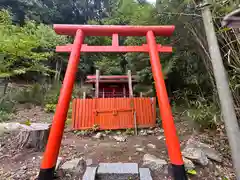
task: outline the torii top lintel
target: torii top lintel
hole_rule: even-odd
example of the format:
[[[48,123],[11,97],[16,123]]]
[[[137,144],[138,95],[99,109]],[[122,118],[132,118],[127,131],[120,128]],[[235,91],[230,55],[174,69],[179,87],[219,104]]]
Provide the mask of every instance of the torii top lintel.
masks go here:
[[[47,144],[41,165],[40,172],[38,178],[40,180],[54,180],[54,172],[60,149],[64,130],[65,123],[73,89],[74,83],[80,60],[80,56],[81,52],[115,52],[120,53],[137,52],[148,53],[152,71],[161,117],[166,138],[166,142],[169,156],[172,167],[174,178],[176,180],[187,180],[187,178],[181,153],[180,144],[178,139],[170,106],[163,74],[160,62],[159,53],[166,52],[172,52],[172,46],[162,46],[156,42],[156,36],[171,36],[174,30],[175,26],[115,26],[111,25],[107,26],[89,25],[54,25],[55,32],[61,35],[70,35],[75,36],[74,39],[73,44],[68,44],[64,46],[56,46],[56,52],[70,52],[69,60],[60,94]],[[112,36],[112,45],[95,46],[93,45],[83,44],[84,42],[85,36]],[[139,46],[125,46],[119,45],[119,36],[139,36],[146,37],[146,43]]]
[[[114,25],[78,25],[58,24],[54,24],[54,29],[57,34],[64,35],[69,35],[73,36],[75,35],[77,30],[80,29],[83,31],[85,36],[112,36],[112,34],[117,34],[120,36],[146,36],[147,31],[153,31],[154,35],[157,36],[171,36],[174,31],[175,27],[176,26],[171,25],[161,26],[134,26]]]

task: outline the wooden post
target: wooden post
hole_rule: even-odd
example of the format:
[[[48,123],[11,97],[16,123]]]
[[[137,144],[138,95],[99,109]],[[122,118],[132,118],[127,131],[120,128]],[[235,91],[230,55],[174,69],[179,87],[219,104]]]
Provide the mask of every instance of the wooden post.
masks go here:
[[[240,150],[240,132],[234,108],[234,104],[233,99],[228,83],[228,79],[226,73],[226,71],[224,67],[218,43],[212,20],[212,17],[210,9],[208,5],[202,5],[202,12],[203,20],[207,38],[212,65],[218,91],[219,99],[220,99],[221,109],[223,116],[226,130],[232,155],[233,165],[235,169],[236,175],[238,180],[240,179],[240,158],[239,154]]]
[[[99,70],[96,70],[96,76],[95,89],[95,98],[98,98],[99,96],[99,84],[100,74]]]
[[[131,70],[128,70],[128,78],[129,92],[129,97],[133,97],[133,93],[132,82]]]
[[[140,96],[142,99],[143,95],[143,92],[140,92]]]
[[[83,99],[86,99],[86,92],[83,92]]]
[[[123,91],[124,99],[126,96],[126,88],[124,84]]]

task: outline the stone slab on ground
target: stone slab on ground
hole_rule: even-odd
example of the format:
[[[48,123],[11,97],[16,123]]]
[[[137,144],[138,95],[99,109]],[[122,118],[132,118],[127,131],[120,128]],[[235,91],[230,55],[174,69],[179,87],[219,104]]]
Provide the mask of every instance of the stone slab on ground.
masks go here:
[[[167,162],[164,160],[156,157],[156,156],[149,154],[145,154],[143,157],[143,165],[148,167],[152,170],[156,170],[158,171],[162,170],[162,169],[166,164],[167,166]]]
[[[195,162],[200,164],[201,165],[205,166],[207,165],[209,161],[205,153],[199,148],[185,147],[183,151],[182,150],[182,155],[186,158],[191,160]]]
[[[67,161],[59,168],[65,172],[71,172],[73,173],[83,171],[81,170],[85,167],[83,167],[85,163],[85,162],[83,158],[76,158],[69,161]]]
[[[59,169],[60,165],[62,162],[63,158],[62,157],[58,157],[55,168],[55,172],[56,171]]]
[[[115,135],[117,136],[113,136],[113,140],[114,139],[119,142],[125,142],[127,138],[126,136],[120,135]]]
[[[139,168],[140,180],[152,180],[151,173],[149,169],[150,168]]]
[[[11,131],[27,130],[35,130],[40,128],[41,129],[47,129],[49,128],[51,124],[47,123],[32,123],[29,125],[23,124],[16,122],[17,123],[13,122],[9,122],[11,123],[0,123],[0,127],[6,129],[4,130],[8,132]]]
[[[81,178],[78,180],[95,180],[97,169],[99,167],[87,167],[82,179]]]
[[[185,167],[186,170],[193,170],[195,167],[194,163],[190,160],[184,157],[183,156],[183,160]]]
[[[128,179],[135,180],[139,180],[139,176],[138,165],[137,163],[99,163],[98,169],[97,172],[97,178],[99,178],[101,180],[124,180]]]
[[[202,150],[209,159],[219,162],[222,162],[222,158],[221,154],[214,149],[214,148],[207,144],[201,142],[195,138],[193,137],[192,137],[187,141],[186,146],[186,148],[198,148]]]

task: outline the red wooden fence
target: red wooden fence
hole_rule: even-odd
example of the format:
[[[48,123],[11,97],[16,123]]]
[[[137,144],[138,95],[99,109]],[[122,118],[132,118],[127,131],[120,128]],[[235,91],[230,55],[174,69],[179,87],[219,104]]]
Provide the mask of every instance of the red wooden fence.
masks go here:
[[[72,125],[74,130],[89,129],[95,125],[99,125],[100,129],[116,129],[135,128],[134,117],[134,112],[136,112],[136,117],[137,127],[151,127],[155,126],[156,120],[156,102],[155,98],[98,98],[94,99],[73,99],[72,121]]]

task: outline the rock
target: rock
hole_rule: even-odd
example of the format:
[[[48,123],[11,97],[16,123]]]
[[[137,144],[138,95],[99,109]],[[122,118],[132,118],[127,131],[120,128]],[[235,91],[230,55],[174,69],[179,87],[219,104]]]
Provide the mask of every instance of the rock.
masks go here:
[[[98,167],[87,167],[87,168],[83,176],[83,180],[95,180],[95,178],[97,170]]]
[[[0,124],[0,136],[4,134],[6,131],[5,127],[4,126]]]
[[[84,171],[84,169],[86,165],[86,164],[83,158],[76,158],[69,161],[67,161],[61,166],[61,170],[63,170],[65,172],[75,173]]]
[[[151,173],[149,169],[147,168],[139,168],[140,180],[152,180]]]
[[[144,152],[145,148],[143,147],[137,147],[136,150],[138,152]]]
[[[200,142],[193,137],[191,138],[190,138],[186,144],[187,144],[187,147],[200,148],[206,155],[209,159],[219,162],[222,162],[222,156],[213,148],[211,146],[204,143]]]
[[[26,170],[27,168],[27,166],[23,166],[22,165],[21,170]]]
[[[154,149],[156,148],[156,145],[150,143],[146,145],[148,146],[147,147]]]
[[[199,142],[195,141],[195,143],[194,143],[196,147],[199,147],[206,155],[209,159],[219,162],[222,162],[222,157],[215,149],[204,143]]]
[[[195,166],[192,161],[184,157],[183,156],[184,165],[186,169],[187,170],[191,170],[195,168]]]
[[[59,167],[62,162],[63,158],[62,157],[58,157],[55,168],[55,171],[57,171]]]
[[[168,175],[170,175],[172,172],[172,167],[168,165],[167,165],[165,166],[164,166],[163,170],[163,174]]]
[[[93,164],[93,160],[91,159],[87,159],[86,162],[86,166],[89,166]]]
[[[161,133],[164,133],[164,129],[160,128],[158,131]]]
[[[147,131],[143,129],[141,131],[140,129],[139,135],[143,136],[147,136]]]
[[[103,137],[103,134],[100,132],[97,133],[97,134],[93,136],[93,138],[98,139],[99,139]]]
[[[140,147],[140,146],[141,145],[138,144],[134,145],[135,148]]]
[[[119,135],[117,136],[113,136],[114,139],[119,142],[125,142],[127,138],[125,136]]]
[[[154,134],[154,131],[152,130],[147,130],[147,134]]]
[[[158,136],[157,139],[160,140],[164,138],[164,136]]]
[[[167,165],[167,162],[164,160],[156,157],[156,156],[149,154],[145,154],[143,158],[143,165],[150,166],[148,167],[152,170],[157,170],[157,171],[161,170],[164,166],[165,165]]]
[[[1,128],[2,127],[4,127],[5,130],[8,131],[13,131],[28,130],[36,129],[40,127],[43,128],[47,128],[45,129],[49,128],[50,124],[46,123],[32,123],[29,125],[17,123],[0,123]]]
[[[199,148],[185,147],[182,153],[183,156],[194,161],[195,162],[201,164],[201,165],[206,166],[208,163],[209,162],[207,157],[205,153]]]
[[[209,148],[202,148],[203,152],[206,154],[209,159],[219,162],[222,162],[222,157],[215,149]]]

